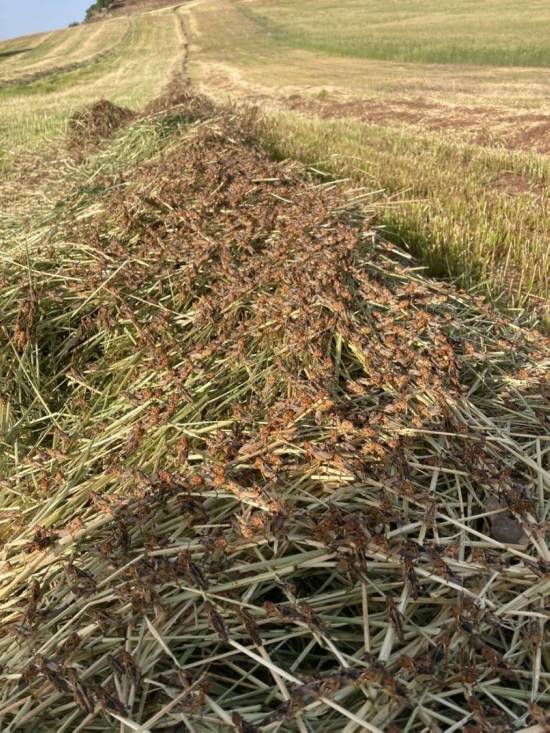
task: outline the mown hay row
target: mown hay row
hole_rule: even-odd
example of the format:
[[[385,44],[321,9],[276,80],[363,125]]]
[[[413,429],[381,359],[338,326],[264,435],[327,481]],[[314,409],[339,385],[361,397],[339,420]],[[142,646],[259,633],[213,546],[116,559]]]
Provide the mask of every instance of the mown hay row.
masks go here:
[[[175,149],[128,174],[95,174],[93,203],[87,186],[59,214],[55,227],[2,257],[0,277],[1,337],[2,531],[0,719],[2,730],[170,730],[217,731],[510,730],[530,724],[544,726],[550,669],[543,641],[549,557],[546,540],[548,394],[544,364],[549,342],[508,321],[465,294],[421,276],[402,253],[380,241],[354,199],[334,185],[314,185],[293,165],[272,163],[254,142],[254,124],[189,99],[198,119]]]

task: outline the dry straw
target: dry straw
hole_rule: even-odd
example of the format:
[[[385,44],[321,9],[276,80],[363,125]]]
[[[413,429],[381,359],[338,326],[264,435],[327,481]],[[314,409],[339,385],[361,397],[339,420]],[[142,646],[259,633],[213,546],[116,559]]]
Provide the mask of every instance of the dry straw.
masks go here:
[[[1,537],[0,729],[7,731],[285,731],[347,733],[362,731],[544,731],[548,726],[550,656],[543,637],[547,614],[549,552],[546,544],[548,473],[546,340],[495,313],[473,297],[424,277],[403,253],[379,240],[364,210],[362,193],[344,194],[341,184],[316,185],[290,164],[274,164],[254,145],[251,121],[205,111],[197,100],[188,100],[199,119],[152,161],[115,172],[107,151],[79,169],[80,182],[33,236],[15,240],[0,255],[2,484]],[[173,130],[176,112],[133,124],[114,143],[131,158],[139,139],[164,123]]]

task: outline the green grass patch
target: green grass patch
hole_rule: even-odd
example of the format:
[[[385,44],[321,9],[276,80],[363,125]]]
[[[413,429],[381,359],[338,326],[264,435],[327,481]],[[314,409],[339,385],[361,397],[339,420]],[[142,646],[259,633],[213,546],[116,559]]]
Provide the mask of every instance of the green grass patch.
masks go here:
[[[426,63],[523,66],[550,66],[550,41],[547,30],[550,24],[550,9],[547,3],[530,0],[521,4],[507,0],[486,0],[482,3],[470,0],[403,0],[363,2],[359,0],[345,0],[337,4],[329,0],[323,0],[313,3],[285,0],[276,3],[261,1],[251,5],[233,0],[235,7],[252,20],[274,41],[286,46],[325,54],[407,62]]]

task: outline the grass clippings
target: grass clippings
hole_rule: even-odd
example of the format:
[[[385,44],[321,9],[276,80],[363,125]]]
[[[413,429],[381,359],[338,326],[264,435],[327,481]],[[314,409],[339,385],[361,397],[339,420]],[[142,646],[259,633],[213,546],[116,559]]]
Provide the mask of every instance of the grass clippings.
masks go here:
[[[548,340],[495,313],[480,300],[423,276],[408,256],[379,238],[360,194],[306,180],[297,164],[271,162],[254,141],[254,122],[221,111],[196,118],[183,138],[148,163],[122,173],[101,167],[51,215],[41,232],[3,252],[0,272],[1,468],[0,729],[10,731],[305,731],[507,731],[548,726],[550,657],[544,642],[549,554],[546,543],[548,483]],[[494,517],[513,522],[514,537]]]
[[[68,121],[67,128],[67,136],[69,148],[76,151],[92,148],[102,142],[109,139],[122,127],[128,124],[136,117],[136,113],[129,109],[118,106],[106,99],[102,99],[72,114]]]

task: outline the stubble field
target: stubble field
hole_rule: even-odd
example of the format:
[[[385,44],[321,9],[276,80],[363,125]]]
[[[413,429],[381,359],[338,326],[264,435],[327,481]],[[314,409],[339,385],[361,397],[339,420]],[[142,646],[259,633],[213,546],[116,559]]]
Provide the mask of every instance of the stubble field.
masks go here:
[[[383,222],[399,242],[405,243],[439,275],[452,274],[468,286],[481,283],[487,293],[506,304],[536,308],[543,320],[548,318],[549,249],[547,232],[550,227],[548,204],[550,134],[549,71],[544,65],[544,31],[548,10],[543,3],[531,2],[518,19],[514,3],[427,2],[379,3],[281,3],[223,0],[215,5],[204,3],[189,13],[195,64],[190,67],[200,88],[220,98],[241,98],[272,111],[268,140],[277,155],[297,157],[336,176],[346,175],[359,184],[382,192]]]

